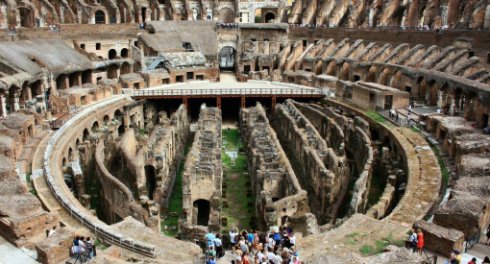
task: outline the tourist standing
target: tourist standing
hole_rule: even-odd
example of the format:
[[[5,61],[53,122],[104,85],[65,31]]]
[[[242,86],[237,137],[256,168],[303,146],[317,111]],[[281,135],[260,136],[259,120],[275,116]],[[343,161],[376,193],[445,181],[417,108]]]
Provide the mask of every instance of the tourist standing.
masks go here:
[[[91,259],[94,257],[93,246],[93,244],[90,237],[87,237],[86,243],[87,251],[88,258]]]
[[[230,238],[230,242],[232,246],[235,246],[237,242],[236,239],[236,237],[238,233],[236,230],[236,228],[232,228],[229,233]]]
[[[424,236],[421,229],[418,229],[417,236],[417,248],[420,254],[422,254],[422,251],[424,247]]]
[[[413,228],[412,227],[408,240],[410,249],[414,252],[416,252],[418,243],[417,234]]]
[[[224,256],[224,253],[222,241],[219,234],[217,234],[215,240],[214,238],[214,243],[216,250],[217,257],[218,259]]]

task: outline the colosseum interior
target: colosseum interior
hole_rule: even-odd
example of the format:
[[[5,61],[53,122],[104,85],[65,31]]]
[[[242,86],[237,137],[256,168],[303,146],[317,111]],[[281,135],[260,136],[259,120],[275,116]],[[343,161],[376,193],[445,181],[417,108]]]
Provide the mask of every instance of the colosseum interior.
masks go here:
[[[490,0],[275,0],[259,1],[51,0],[0,0],[0,264],[63,263],[212,263],[205,237],[209,233],[221,234],[225,253],[216,263],[300,263],[360,263],[443,263],[459,250],[465,264],[475,256],[480,264],[490,253],[490,152]],[[229,232],[234,229],[260,232],[250,247],[248,261],[238,261],[231,247]],[[92,258],[72,253],[75,236],[91,237],[98,254]],[[279,230],[289,233],[287,242],[276,243],[277,254],[263,262],[256,256],[272,253],[266,236]],[[410,228],[423,232],[425,243],[421,254],[406,247]]]

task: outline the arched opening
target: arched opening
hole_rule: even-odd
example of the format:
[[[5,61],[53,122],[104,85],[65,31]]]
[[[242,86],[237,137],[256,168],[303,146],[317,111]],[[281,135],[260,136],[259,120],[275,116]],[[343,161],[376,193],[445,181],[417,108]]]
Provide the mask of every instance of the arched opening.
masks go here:
[[[71,147],[70,147],[68,151],[68,159],[69,161],[73,161],[73,151]]]
[[[19,7],[20,21],[21,27],[34,27],[35,25],[35,21],[34,14],[33,10],[30,9],[25,7]]]
[[[107,67],[107,78],[110,79],[114,79],[118,78],[117,70],[117,66],[113,65]]]
[[[233,71],[235,70],[235,54],[236,52],[234,48],[229,46],[224,46],[220,51],[218,57],[220,70],[224,70]]]
[[[153,196],[156,186],[156,171],[154,166],[152,165],[147,165],[144,167],[145,171],[146,179],[146,183],[148,198],[151,200],[153,200]]]
[[[118,128],[118,136],[120,136],[124,134],[125,133],[125,129],[124,125],[120,125]]]
[[[265,17],[265,22],[268,23],[273,23],[276,17],[274,13],[270,12],[268,12],[267,14],[266,12],[264,19]]]
[[[82,75],[78,72],[75,72],[69,75],[69,87],[80,86],[81,76]]]
[[[229,8],[222,8],[219,12],[219,20],[223,22],[224,23],[233,23],[234,21],[234,11]]]
[[[121,65],[120,72],[121,75],[131,73],[131,67],[129,63],[125,62]]]
[[[90,133],[89,133],[88,129],[84,129],[83,134],[83,138],[82,136],[83,141],[85,141],[89,140]]]
[[[100,10],[95,12],[95,23],[98,24],[105,24],[106,22],[106,17],[104,12]]]
[[[28,136],[30,137],[34,137],[33,126],[34,125],[29,125],[27,131],[28,129]]]
[[[99,125],[98,121],[95,121],[92,126],[91,129],[92,133],[96,133],[99,127]]]
[[[68,79],[67,75],[64,74],[60,74],[56,80],[57,89],[59,90],[66,89],[68,88],[69,84],[67,83]]]
[[[341,79],[344,80],[349,80],[349,76],[350,66],[348,63],[344,63],[342,67],[342,72]]]
[[[115,59],[117,57],[117,53],[115,49],[110,49],[108,53],[108,58],[111,59]]]
[[[92,83],[92,72],[91,70],[87,70],[87,71],[82,72],[82,84],[91,83]]]
[[[80,139],[77,138],[75,144],[77,146],[77,150],[80,143]]]
[[[19,105],[22,107],[26,107],[26,102],[30,100],[32,95],[27,82],[24,82],[24,83],[22,86],[21,92],[19,98]]]
[[[331,61],[328,65],[326,70],[326,74],[332,76],[336,76],[336,63],[333,61]]]
[[[103,117],[104,125],[108,126],[106,125],[108,125],[110,121],[110,117],[107,115],[106,115]]]
[[[127,48],[123,48],[121,51],[121,57],[124,58],[128,58],[129,56],[129,50]]]
[[[208,226],[210,210],[210,202],[206,200],[200,199],[193,202],[194,213],[197,215],[196,220],[196,224],[199,225],[204,226]]]
[[[20,91],[20,88],[15,85],[14,85],[10,87],[9,92],[7,99],[6,106],[7,113],[11,113],[16,111],[17,109],[18,111],[18,103],[16,103],[16,99],[19,95]]]

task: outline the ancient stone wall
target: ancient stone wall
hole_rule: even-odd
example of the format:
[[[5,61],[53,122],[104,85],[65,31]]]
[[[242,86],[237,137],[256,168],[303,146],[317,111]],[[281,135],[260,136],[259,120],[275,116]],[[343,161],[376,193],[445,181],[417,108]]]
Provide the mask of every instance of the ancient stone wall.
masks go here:
[[[221,130],[221,111],[217,108],[202,105],[193,144],[186,159],[182,181],[183,189],[183,218],[179,222],[179,231],[183,238],[201,237],[203,232],[212,231],[218,231],[220,228],[220,217],[222,190],[222,177],[221,152],[222,139]]]
[[[252,189],[256,199],[255,203],[257,215],[261,229],[264,230],[271,226],[281,226],[285,224],[281,219],[286,216],[293,217],[300,217],[309,212],[307,193],[302,188],[291,166],[287,157],[280,144],[275,132],[271,127],[265,112],[262,106],[260,104],[252,108],[242,109],[240,116],[241,129],[244,141],[247,148],[248,166],[252,181]],[[308,220],[316,222],[314,218]],[[291,226],[295,229],[295,225]]]
[[[330,108],[312,104],[308,104],[294,103],[315,127],[326,141],[328,145],[333,147],[338,156],[348,160],[350,166],[354,166],[350,174],[356,178],[352,197],[350,202],[350,208],[353,213],[361,213],[366,210],[367,200],[367,196],[369,192],[372,173],[373,149],[371,145],[371,141],[365,130],[369,131],[369,125],[364,123],[360,120],[356,122],[350,118],[337,113]],[[340,121],[340,126],[336,120]]]
[[[318,3],[315,1],[307,1],[307,2],[296,0],[293,4],[293,8],[288,17],[288,22],[306,27],[309,25],[316,27],[328,27],[333,28],[337,27],[358,28],[399,28],[404,29],[408,28],[433,29],[444,29],[448,28],[453,29],[488,29],[490,25],[485,21],[489,19],[486,13],[487,4],[484,2],[467,2],[466,5],[462,5],[461,1],[453,1],[449,2],[443,1],[370,1],[363,0],[359,1],[325,1]]]
[[[184,148],[185,144],[188,139],[190,126],[190,121],[187,112],[187,108],[182,104],[175,113],[173,113],[168,121],[168,127],[161,129],[157,129],[152,135],[155,140],[149,140],[146,164],[154,164],[157,170],[156,181],[156,185],[157,187],[153,196],[153,200],[159,204],[161,209],[166,209],[168,205],[175,181],[177,170],[183,156]],[[159,119],[162,119],[162,112],[159,115]],[[162,124],[162,120],[158,121]]]
[[[302,188],[308,192],[310,209],[315,213],[320,224],[335,220],[340,204],[344,197],[348,182],[348,170],[346,161],[335,154],[335,151],[329,147],[311,123],[294,105],[291,101],[287,101],[283,104],[277,105],[273,124],[281,142],[286,148],[288,155],[299,178]]]

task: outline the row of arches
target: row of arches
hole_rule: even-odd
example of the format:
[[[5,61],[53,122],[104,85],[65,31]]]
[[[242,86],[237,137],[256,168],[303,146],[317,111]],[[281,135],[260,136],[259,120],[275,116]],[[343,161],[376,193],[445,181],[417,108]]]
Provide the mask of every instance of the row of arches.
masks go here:
[[[129,56],[129,50],[127,48],[122,48],[119,54],[119,57],[124,58],[128,58]],[[108,52],[108,58],[111,59],[116,59],[118,56],[118,54],[116,50],[114,49],[110,49]]]

